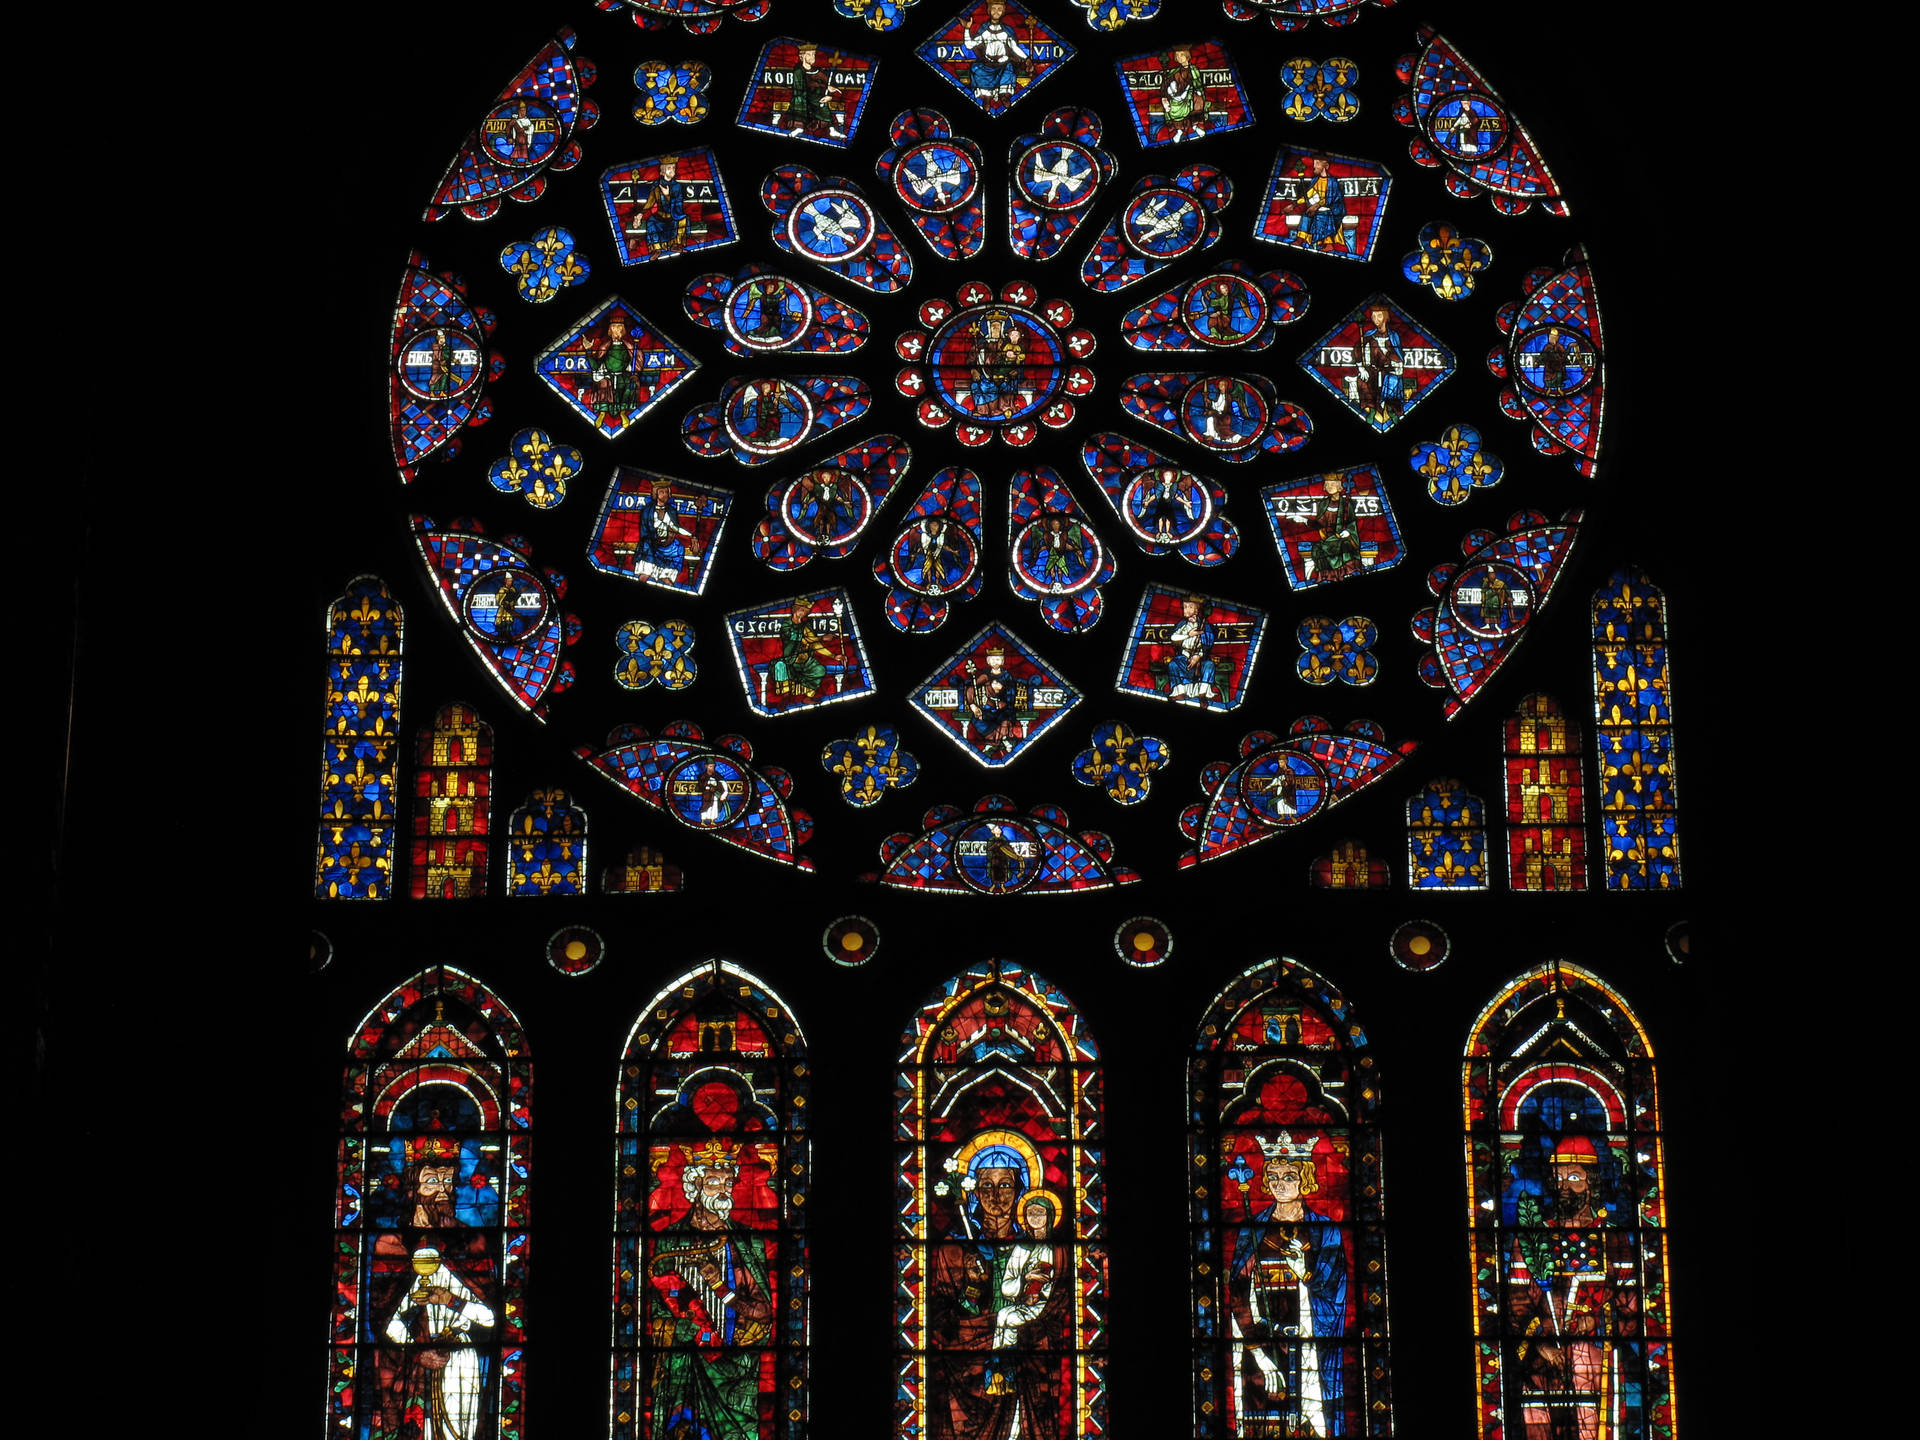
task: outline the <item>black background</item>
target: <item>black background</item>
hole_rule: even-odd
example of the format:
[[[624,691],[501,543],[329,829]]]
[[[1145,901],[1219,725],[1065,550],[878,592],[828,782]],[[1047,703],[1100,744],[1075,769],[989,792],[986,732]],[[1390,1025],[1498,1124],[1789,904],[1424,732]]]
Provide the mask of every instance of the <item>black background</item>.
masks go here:
[[[68,1245],[112,1241],[153,1333],[154,1382],[180,1388],[204,1432],[319,1430],[337,1070],[349,1028],[396,983],[434,960],[473,968],[526,1022],[538,1079],[530,1423],[536,1436],[598,1434],[605,1421],[607,1171],[614,1062],[638,1008],[666,979],[716,953],[758,973],[794,1007],[815,1052],[814,1421],[826,1433],[879,1437],[889,1430],[890,1062],[902,1024],[943,975],[996,954],[1031,964],[1078,1001],[1108,1057],[1115,1434],[1175,1435],[1188,1424],[1181,1055],[1203,1006],[1235,972],[1281,953],[1342,987],[1382,1057],[1395,1403],[1403,1436],[1471,1433],[1457,1058],[1468,1025],[1504,978],[1553,956],[1592,967],[1633,1000],[1663,1062],[1681,1427],[1730,1434],[1753,1397],[1736,1365],[1742,1282],[1721,1266],[1749,1237],[1712,1168],[1763,1116],[1732,1071],[1777,955],[1721,923],[1749,872],[1747,712],[1725,680],[1754,655],[1736,584],[1760,562],[1732,516],[1728,435],[1754,401],[1717,365],[1745,178],[1733,139],[1737,66],[1723,43],[1657,15],[1630,27],[1616,7],[1407,6],[1290,37],[1198,12],[1191,32],[1226,42],[1263,118],[1251,131],[1143,154],[1099,58],[1164,46],[1175,15],[1101,40],[1058,0],[1037,8],[1083,55],[993,123],[890,39],[784,0],[771,20],[705,37],[642,37],[624,17],[491,5],[253,16],[129,36],[96,144],[127,163],[150,245],[105,221],[94,231],[111,309],[164,336],[118,405],[78,407],[85,483],[62,489],[59,560],[72,576],[73,706],[47,715],[56,853],[40,997],[16,1022],[34,1060],[38,1264],[60,1279]],[[663,461],[738,491],[710,595],[691,606],[592,573],[579,554],[609,456],[647,463],[663,419],[714,394],[726,359],[676,308],[687,275],[774,256],[750,178],[788,158],[867,187],[888,119],[907,103],[934,104],[983,145],[995,197],[1009,139],[1075,99],[1102,111],[1122,182],[1199,158],[1222,165],[1239,187],[1216,257],[1296,269],[1316,299],[1263,362],[1323,427],[1297,466],[1222,467],[1246,547],[1216,588],[1275,611],[1248,705],[1227,718],[1101,697],[1141,583],[1217,584],[1124,547],[1102,627],[1080,639],[1054,638],[997,578],[933,640],[900,640],[881,622],[868,554],[776,578],[741,553],[771,468]],[[406,734],[449,699],[470,700],[496,725],[495,827],[533,784],[567,784],[592,815],[595,875],[636,840],[663,847],[690,877],[680,897],[319,906],[309,898],[323,620],[327,602],[361,571],[383,575],[407,610]],[[1428,777],[1455,774],[1499,812],[1498,723],[1530,689],[1587,715],[1586,598],[1615,566],[1640,562],[1670,596],[1686,890],[1661,896],[1488,894],[1416,896],[1404,888],[1403,797]],[[1034,759],[989,777],[889,699],[771,724],[746,717],[726,655],[702,640],[700,683],[677,702],[615,690],[609,627],[631,616],[696,618],[823,583],[847,587],[887,697],[997,613],[1091,695]],[[410,244],[502,316],[494,344],[519,361],[615,287],[707,362],[649,424],[608,448],[515,373],[493,390],[498,417],[404,494],[393,477],[382,411],[387,306]],[[1294,621],[1251,490],[1280,474],[1392,456],[1454,419],[1472,419],[1515,470],[1500,488],[1447,511],[1397,488],[1410,560],[1351,601],[1382,624],[1380,685],[1312,692],[1289,676]],[[570,577],[589,635],[569,653],[583,676],[544,729],[510,713],[422,584],[400,517],[478,512]],[[656,822],[567,755],[623,718],[653,725],[684,715],[752,735],[820,821],[817,875],[790,874]],[[1197,874],[1171,868],[1194,771],[1252,729],[1308,713],[1373,718],[1424,747],[1391,781],[1320,821]],[[1407,681],[1419,574],[1519,506],[1589,509],[1575,562],[1513,663],[1459,720],[1439,722],[1439,696]],[[1093,896],[968,902],[856,888],[881,835],[997,788],[1107,830],[1147,882]],[[1597,484],[1531,455],[1481,367],[1493,309],[1577,238],[1593,255],[1608,332],[1608,452]],[[1455,310],[1409,294],[1383,258],[1351,275],[1244,240],[1279,139],[1382,159],[1401,181],[1377,255],[1403,254],[1423,219],[1449,218],[1496,248],[1480,294]],[[1574,203],[1572,219],[1498,220],[1481,200],[1453,202],[1407,160],[1385,58],[1412,49],[1423,18],[1454,39],[1526,122]],[[424,226],[418,211],[480,109],[561,21],[601,69],[586,161],[538,205]],[[1461,373],[1383,443],[1285,373],[1288,360],[1371,288],[1385,288],[1459,351]],[[719,149],[743,243],[669,266],[618,270],[590,192],[605,166],[692,143]],[[889,55],[852,151],[773,141],[731,125],[747,64],[767,38],[797,33]],[[891,304],[827,279],[876,321],[859,363],[878,400],[849,441],[885,424],[916,446],[909,495],[942,463],[971,462],[987,482],[988,551],[1004,536],[1003,474],[1028,459],[1055,463],[1105,537],[1115,528],[1067,449],[942,454],[888,391],[885,351],[911,304],[997,270],[998,210],[980,264],[940,265],[911,234],[916,282]],[[896,722],[929,772],[870,814],[842,807],[809,757],[856,719]],[[1135,815],[1070,782],[1065,760],[1109,714],[1169,740],[1175,760]],[[484,463],[525,423],[543,423],[587,453],[589,477],[546,517],[484,489]],[[597,269],[583,299],[522,306],[490,256],[554,220],[571,224]],[[1345,128],[1282,121],[1273,62],[1294,54],[1360,58],[1363,116]],[[718,73],[709,121],[642,131],[626,112],[640,55],[705,57]],[[1090,229],[1037,282],[1073,302],[1102,339],[1089,424],[1118,419],[1118,312],[1161,288],[1152,279],[1101,303],[1072,274]],[[186,64],[225,138],[179,165],[136,103]],[[1349,834],[1390,859],[1399,888],[1360,896],[1309,890],[1307,862]],[[545,965],[545,936],[571,920],[598,928],[610,958],[583,980]],[[1131,971],[1112,952],[1115,926],[1144,911],[1173,928],[1172,962]],[[1428,975],[1399,970],[1386,939],[1414,916],[1445,926],[1453,958]],[[847,972],[821,955],[823,926],[855,910],[879,924],[880,958]],[[1676,967],[1661,936],[1683,918],[1698,932],[1696,958]],[[56,1283],[55,1310],[97,1335],[87,1295]],[[310,927],[330,935],[338,957],[316,978],[305,961]],[[923,0],[902,33],[917,42],[947,11]]]

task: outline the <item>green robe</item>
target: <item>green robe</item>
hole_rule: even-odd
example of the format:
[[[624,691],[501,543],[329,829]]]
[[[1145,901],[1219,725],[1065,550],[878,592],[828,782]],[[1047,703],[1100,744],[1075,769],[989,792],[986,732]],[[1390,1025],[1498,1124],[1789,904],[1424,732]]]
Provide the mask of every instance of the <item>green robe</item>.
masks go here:
[[[715,1440],[760,1440],[761,1348],[772,1343],[771,1318],[753,1319],[736,1313],[742,1303],[770,1305],[771,1297],[763,1255],[750,1238],[735,1230],[701,1231],[683,1221],[663,1233],[650,1268],[649,1332],[659,1349],[654,1355],[651,1391],[655,1435],[671,1440],[698,1435],[702,1425]],[[695,1269],[689,1254],[710,1254],[728,1271],[736,1303],[711,1314],[688,1277]],[[664,1348],[670,1328],[672,1348]]]

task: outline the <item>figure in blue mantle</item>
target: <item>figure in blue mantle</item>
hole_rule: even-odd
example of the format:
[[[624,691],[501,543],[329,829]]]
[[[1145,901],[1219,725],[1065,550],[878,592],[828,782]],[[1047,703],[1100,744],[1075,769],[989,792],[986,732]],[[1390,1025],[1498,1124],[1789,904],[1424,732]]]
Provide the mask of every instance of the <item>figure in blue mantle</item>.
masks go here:
[[[1270,1203],[1250,1210],[1252,1222],[1236,1232],[1228,1273],[1229,1324],[1234,1359],[1232,1380],[1236,1418],[1245,1434],[1338,1436],[1347,1435],[1342,1338],[1345,1334],[1349,1276],[1342,1227],[1303,1201],[1319,1189],[1313,1153],[1320,1136],[1282,1131],[1274,1137],[1257,1136],[1263,1159],[1261,1178]],[[1250,1173],[1242,1157],[1228,1173],[1242,1178]]]

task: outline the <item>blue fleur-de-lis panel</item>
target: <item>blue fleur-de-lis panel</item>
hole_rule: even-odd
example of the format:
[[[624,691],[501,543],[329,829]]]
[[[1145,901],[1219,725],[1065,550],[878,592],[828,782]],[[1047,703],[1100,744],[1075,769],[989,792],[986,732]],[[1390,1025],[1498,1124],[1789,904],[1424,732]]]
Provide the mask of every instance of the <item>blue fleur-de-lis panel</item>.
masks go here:
[[[1283,482],[1262,489],[1262,501],[1290,588],[1297,591],[1391,568],[1406,558],[1399,526],[1377,467],[1368,463]]]
[[[547,718],[547,702],[574,683],[574,665],[561,659],[561,650],[578,642],[581,631],[580,619],[559,609],[567,585],[560,572],[536,567],[518,537],[490,541],[473,521],[442,527],[425,515],[411,516],[411,531],[430,583],[489,674],[519,706],[540,720]]]
[[[717,401],[690,410],[682,421],[681,436],[688,449],[705,459],[729,455],[744,465],[762,465],[782,457],[809,441],[856,420],[871,407],[871,393],[864,380],[851,376],[813,375],[783,376],[735,376],[724,383]]]
[[[617,465],[589,540],[588,561],[598,571],[635,580],[656,588],[696,596],[704,590],[717,553],[719,536],[733,499],[732,492],[705,483],[672,477],[647,468]]]
[[[711,67],[697,60],[683,59],[672,62],[645,60],[636,67],[633,78],[638,93],[633,110],[634,119],[642,125],[653,126],[669,123],[694,124],[705,118],[712,108],[708,93],[712,79]]]
[[[811,837],[814,822],[806,812],[788,807],[793,778],[779,767],[754,765],[752,745],[739,735],[723,735],[708,743],[699,725],[684,721],[667,725],[656,738],[637,725],[616,726],[602,749],[583,745],[575,749],[576,756],[639,801],[690,828],[767,859],[812,871],[814,862],[798,851]]]
[[[803,165],[783,165],[772,170],[763,182],[760,193],[763,206],[774,218],[772,240],[779,249],[814,263],[874,293],[886,294],[905,287],[912,279],[912,260],[901,241],[863,192],[844,177],[822,177]]]
[[[458,212],[471,220],[485,220],[498,213],[503,198],[532,202],[546,192],[548,171],[561,172],[577,165],[583,154],[575,133],[591,128],[599,118],[598,107],[581,93],[594,81],[594,66],[571,55],[577,36],[564,26],[502,90],[453,158],[423,216],[431,222]]]
[[[1179,259],[1210,249],[1221,238],[1219,215],[1231,201],[1234,186],[1225,174],[1211,165],[1197,164],[1184,167],[1172,177],[1149,174],[1136,182],[1122,206],[1099,235],[1082,263],[1081,279],[1090,288],[1107,294],[1133,284]]]
[[[890,888],[942,893],[996,895],[1059,893],[1098,890],[1140,881],[1139,872],[1114,862],[1115,849],[1111,838],[1099,831],[1072,832],[1066,811],[1055,805],[1036,805],[1024,815],[1009,797],[988,794],[969,811],[950,805],[933,806],[922,818],[920,833],[895,833],[882,843],[879,883]]]
[[[1414,638],[1431,648],[1419,660],[1419,676],[1429,686],[1449,692],[1444,713],[1451,719],[1485,684],[1512,653],[1539,611],[1543,609],[1578,535],[1581,511],[1571,510],[1558,522],[1535,510],[1521,510],[1509,518],[1504,535],[1485,529],[1473,529],[1462,539],[1463,562],[1435,566],[1426,581],[1438,604],[1415,613],[1412,623]]]
[[[490,311],[469,304],[463,284],[450,274],[430,273],[424,256],[414,251],[404,271],[389,336],[389,426],[394,459],[403,483],[414,480],[420,464],[432,455],[450,459],[459,451],[458,431],[465,425],[485,423],[493,411],[483,392],[487,381],[505,372],[505,357],[487,352],[485,339],[498,323]]]
[[[1268,616],[1263,609],[1205,594],[1150,583],[1145,590],[1131,626],[1115,684],[1121,693],[1217,711],[1229,711],[1242,704],[1255,667]]]
[[[1302,620],[1296,628],[1296,641],[1302,649],[1295,666],[1300,678],[1310,684],[1322,686],[1338,681],[1353,686],[1370,685],[1377,676],[1380,667],[1372,648],[1378,643],[1379,627],[1368,617],[1355,615],[1336,620],[1316,615]]]
[[[511,814],[507,836],[508,867],[507,894],[513,897],[579,896],[588,893],[587,865],[588,817],[564,788],[548,787],[530,791],[526,803]]]
[[[1072,774],[1082,784],[1102,789],[1116,804],[1133,805],[1145,799],[1151,787],[1151,777],[1168,764],[1172,753],[1161,738],[1139,734],[1120,722],[1105,722],[1093,730],[1091,747],[1078,753],[1071,763]]]
[[[1080,703],[1083,696],[1032,649],[997,621],[979,631],[908,694],[909,704],[978,764],[999,769],[1013,762]]]
[[[747,129],[846,149],[852,143],[878,70],[876,58],[822,45],[810,38],[775,37],[762,50],[741,103],[736,123]]]
[[[843,588],[810,592],[727,613],[725,617],[727,636],[749,708],[757,715],[777,716],[802,712],[872,694],[876,687],[850,600]]]
[[[1409,457],[1409,467],[1426,481],[1428,497],[1441,505],[1453,506],[1464,502],[1474,489],[1491,487],[1499,482],[1505,472],[1503,461],[1485,448],[1481,432],[1470,424],[1457,424],[1446,427],[1436,441],[1422,442],[1412,447]]]
[[[595,307],[538,354],[534,369],[547,387],[606,439],[618,437],[649,414],[699,367],[697,361],[618,295]]]
[[[566,497],[568,480],[581,473],[583,462],[580,452],[572,446],[557,443],[544,430],[529,428],[517,432],[510,441],[507,454],[494,461],[487,471],[488,482],[500,493],[522,496],[534,509],[547,510],[557,507]]]
[[[844,355],[866,344],[871,324],[863,312],[820,289],[757,264],[747,264],[732,276],[714,273],[697,276],[688,285],[682,304],[692,320],[719,335],[729,353],[740,356],[769,353]]]
[[[1191,471],[1153,449],[1118,433],[1100,432],[1090,436],[1081,449],[1082,464],[1097,483],[1134,542],[1148,555],[1177,554],[1189,563],[1207,569],[1223,563],[1239,550],[1240,531],[1226,515],[1227,492],[1218,482]]]
[[[1071,0],[1084,13],[1087,24],[1096,31],[1109,32],[1120,29],[1130,23],[1154,19],[1160,12],[1164,0]]]
[[[942,77],[992,117],[1000,115],[1070,60],[1075,52],[1056,31],[1035,16],[1020,0],[975,0],[920,45],[915,52]]]
[[[584,256],[578,255],[575,239],[570,231],[557,225],[536,232],[528,241],[515,243],[504,248],[499,257],[502,270],[515,277],[517,298],[529,303],[544,303],[551,300],[564,289],[585,281],[591,275],[591,266]]]
[[[1048,628],[1067,634],[1083,633],[1095,626],[1103,610],[1102,586],[1112,579],[1117,566],[1061,477],[1048,466],[1015,472],[1009,487],[1009,584],[1018,598],[1035,602]]]
[[[895,727],[883,724],[871,724],[847,738],[833,740],[821,751],[821,767],[836,780],[841,799],[855,808],[868,808],[878,803],[889,791],[903,789],[917,778],[921,766],[918,758],[906,750]]]
[[[1409,885],[1416,890],[1483,890],[1488,888],[1487,842],[1484,801],[1468,793],[1457,779],[1436,779],[1407,801],[1409,868]]]
[[[1205,274],[1166,291],[1125,314],[1121,322],[1121,337],[1132,348],[1145,351],[1233,351],[1252,354],[1269,348],[1278,337],[1279,327],[1297,321],[1306,311],[1310,299],[1305,281],[1283,269],[1259,273],[1239,261],[1224,261]]]
[[[1219,42],[1175,40],[1168,48],[1123,58],[1114,67],[1141,147],[1155,148],[1241,129],[1256,123],[1251,104],[1231,59]]]
[[[669,29],[678,23],[688,34],[705,35],[717,33],[729,16],[740,21],[752,22],[764,19],[771,11],[774,0],[594,0],[598,9],[614,11],[626,8],[635,24],[645,32]]]
[[[657,623],[638,618],[623,623],[615,632],[615,644],[622,658],[614,665],[613,678],[624,690],[637,691],[656,684],[664,690],[677,692],[690,687],[697,678],[698,666],[692,655],[696,640],[691,625],[678,619]]]
[[[1335,57],[1322,62],[1296,57],[1281,63],[1280,76],[1286,89],[1281,104],[1282,111],[1290,118],[1303,123],[1319,120],[1341,123],[1349,122],[1360,112],[1356,88],[1360,68],[1350,59]]]
[[[985,283],[971,280],[960,286],[952,303],[938,298],[922,303],[917,313],[919,326],[896,337],[895,351],[907,364],[895,374],[895,390],[916,403],[916,418],[929,429],[952,425],[953,438],[963,445],[976,448],[997,439],[1019,448],[1034,442],[1042,427],[1058,429],[1070,425],[1078,412],[1077,400],[1093,390],[1096,374],[1084,362],[1097,348],[1092,330],[1074,325],[1075,311],[1063,299],[1041,301],[1034,285],[1020,279],[1003,285],[997,294]]]
[[[600,178],[600,195],[620,264],[627,266],[668,259],[729,244],[737,238],[731,206],[714,151],[706,146],[676,151],[609,168]]]
[[[1449,301],[1463,300],[1474,291],[1479,275],[1493,263],[1492,249],[1485,241],[1461,235],[1454,227],[1443,222],[1431,222],[1422,227],[1416,238],[1416,249],[1402,258],[1402,274],[1412,283],[1426,287],[1439,299]]]
[[[927,634],[944,624],[955,600],[972,600],[981,590],[983,533],[982,488],[978,475],[962,467],[945,467],[935,475],[915,499],[884,552],[874,560],[874,577],[887,588],[885,606],[889,622],[902,633]]]
[[[1014,254],[1021,259],[1046,260],[1059,253],[1092,210],[1097,199],[1118,169],[1114,156],[1101,148],[1103,124],[1095,112],[1079,107],[1063,107],[1050,113],[1037,131],[1017,137],[1009,149],[1009,239]]]
[[[1598,802],[1607,862],[1605,888],[1612,890],[1661,890],[1681,887],[1670,663],[1664,595],[1637,566],[1617,570],[1591,598]]]
[[[1456,370],[1455,354],[1434,335],[1383,294],[1376,294],[1360,304],[1301,356],[1298,363],[1375,432],[1386,433]]]
[[[1283,145],[1278,152],[1255,223],[1253,238],[1319,255],[1362,262],[1371,259],[1384,221],[1392,180],[1384,166],[1356,157]]]
[[[908,11],[920,0],[833,0],[834,11],[842,17],[860,21],[872,30],[883,33],[895,30],[905,23]]]
[[[1583,247],[1574,247],[1562,267],[1537,267],[1522,279],[1526,300],[1503,305],[1494,318],[1506,340],[1488,356],[1489,370],[1508,383],[1499,394],[1500,409],[1512,419],[1531,421],[1533,447],[1546,456],[1572,452],[1576,471],[1591,478],[1599,458],[1605,396],[1601,320],[1591,272]]]
[[[1262,455],[1287,454],[1303,446],[1314,431],[1313,419],[1304,408],[1279,398],[1278,387],[1265,374],[1214,375],[1191,372],[1161,373],[1133,374],[1121,386],[1121,405],[1132,416],[1208,451],[1214,458],[1227,463],[1244,463]]]
[[[890,185],[913,223],[939,259],[952,260],[975,257],[985,242],[985,222],[981,152],[976,142],[955,134],[947,117],[937,110],[914,108],[897,114],[890,127],[891,145],[876,162],[876,173],[883,184]]]
[[[1421,132],[1408,146],[1415,163],[1431,168],[1446,167],[1446,189],[1460,199],[1488,193],[1496,212],[1517,216],[1536,204],[1548,214],[1566,216],[1568,206],[1530,135],[1498,97],[1496,91],[1456,49],[1430,27],[1421,26],[1422,51],[1400,58],[1395,76],[1410,89],[1394,103],[1394,119]]]
[[[1349,26],[1358,19],[1365,5],[1390,6],[1398,0],[1221,0],[1222,9],[1228,19],[1244,22],[1265,18],[1275,30],[1285,33],[1301,31],[1317,21],[1329,27]]]
[[[1391,749],[1380,726],[1366,719],[1352,721],[1338,733],[1320,716],[1304,716],[1294,722],[1285,738],[1268,731],[1252,731],[1241,740],[1236,757],[1210,763],[1200,771],[1200,787],[1206,799],[1186,808],[1180,816],[1180,830],[1197,845],[1178,859],[1182,868],[1206,863],[1279,834],[1332,808],[1388,774],[1418,747],[1413,740]]]
[[[390,897],[395,851],[405,617],[384,582],[371,574],[356,577],[329,608],[321,806],[316,845],[315,897],[324,900],[376,900]]]
[[[836,561],[851,553],[907,468],[912,452],[898,436],[879,435],[831,457],[796,477],[779,480],[765,494],[766,512],[752,534],[753,555],[776,572],[797,570],[817,556]]]

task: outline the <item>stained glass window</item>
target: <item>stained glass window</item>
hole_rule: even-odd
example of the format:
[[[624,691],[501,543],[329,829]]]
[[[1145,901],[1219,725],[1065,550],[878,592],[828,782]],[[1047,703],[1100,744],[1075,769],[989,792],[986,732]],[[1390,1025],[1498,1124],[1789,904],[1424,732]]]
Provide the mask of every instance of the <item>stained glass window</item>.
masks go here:
[[[903,1035],[895,1097],[899,1159],[895,1320],[899,1357],[895,1436],[947,1440],[1078,1440],[1107,1433],[1107,1250],[1105,1245],[1104,1108],[1100,1053],[1071,1001],[1042,977],[1009,962],[994,961],[951,978],[922,1006]]]
[[[1503,739],[1509,885],[1513,890],[1574,891],[1586,889],[1585,808],[1579,727],[1569,722],[1552,696],[1537,693],[1524,698],[1514,715],[1505,720]]]
[[[1469,793],[1458,780],[1444,778],[1433,781],[1407,802],[1409,865],[1409,884],[1417,890],[1484,890],[1489,885],[1485,809],[1483,799]]]
[[[811,1177],[806,1121],[809,1085],[805,1038],[784,1003],[751,974],[717,961],[675,979],[647,1004],[629,1036],[617,1086],[616,1178],[614,1215],[612,1405],[613,1435],[639,1440],[801,1440],[807,1430],[808,1258],[804,1224]]]
[[[509,863],[508,895],[515,896],[578,896],[588,892],[587,854],[588,817],[585,811],[577,807],[568,791],[555,787],[533,789],[524,805],[515,811],[510,819],[508,843]]]
[[[1673,1434],[1664,1167],[1654,1056],[1646,1031],[1621,995],[1588,970],[1558,960],[1533,968],[1502,987],[1473,1027],[1466,1050],[1464,1088],[1478,1431],[1483,1440],[1649,1440]]]
[[[435,964],[402,984],[364,1018],[348,1049],[338,1156],[328,1430],[338,1440],[519,1440],[525,1412],[531,1066],[528,1047],[514,1014],[483,983],[454,968]]]
[[[1607,851],[1606,888],[1623,891],[1678,888],[1681,878],[1665,595],[1635,566],[1619,570],[1593,598],[1594,682],[1600,813]]]
[[[323,754],[322,803],[317,856],[316,896],[325,899],[382,899],[390,896],[395,852],[403,615],[384,582],[368,574],[353,580],[329,610],[327,682]]]
[[[1278,959],[1247,970],[1216,997],[1200,1023],[1189,1070],[1188,1189],[1193,1261],[1194,1433],[1198,1437],[1271,1437],[1393,1434],[1387,1348],[1387,1294],[1379,1132],[1380,1076],[1366,1035],[1341,993],[1305,966]]]
[[[467,705],[456,703],[443,707],[416,739],[411,894],[416,898],[465,898],[487,894],[487,851],[491,812],[493,730]]]

